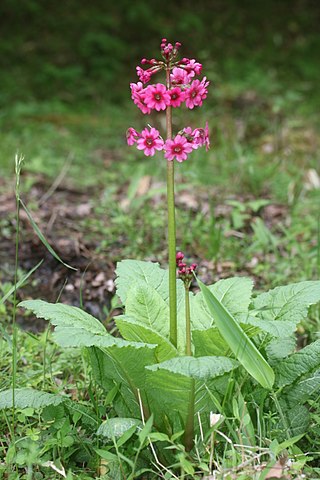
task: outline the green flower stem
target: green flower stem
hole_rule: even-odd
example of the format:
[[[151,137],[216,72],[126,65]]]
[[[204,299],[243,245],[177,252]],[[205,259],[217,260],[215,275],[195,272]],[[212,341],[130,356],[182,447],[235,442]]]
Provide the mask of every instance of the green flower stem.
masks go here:
[[[191,356],[192,356],[191,339],[191,330],[190,309],[189,288],[189,287],[190,286],[185,284],[185,308],[186,328],[186,355]]]
[[[187,451],[191,450],[193,446],[194,432],[194,416],[195,394],[195,381],[193,378],[191,382],[190,393],[190,397],[188,415],[186,424],[185,429],[184,440],[184,444]]]
[[[168,220],[168,233],[169,267],[169,298],[170,320],[170,341],[176,348],[177,344],[177,305],[176,282],[176,234],[175,211],[174,184],[174,161],[167,161],[167,198]],[[172,139],[172,111],[171,106],[167,106],[166,113],[166,121],[167,139]],[[166,80],[167,88],[169,89],[171,85],[170,78],[170,70],[167,68],[166,75]]]

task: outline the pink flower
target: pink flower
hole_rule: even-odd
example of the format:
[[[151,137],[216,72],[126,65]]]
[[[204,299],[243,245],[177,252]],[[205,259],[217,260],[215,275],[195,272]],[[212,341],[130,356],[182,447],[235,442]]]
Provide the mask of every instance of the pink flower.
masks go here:
[[[158,111],[165,110],[168,105],[170,105],[171,99],[170,95],[166,88],[164,84],[159,83],[157,84],[148,86],[145,90],[144,101],[147,107],[151,109],[155,109]]]
[[[155,154],[155,150],[162,150],[164,143],[160,136],[159,131],[152,127],[150,127],[150,132],[147,127],[141,132],[141,136],[137,141],[137,150],[144,150],[144,154],[147,156],[152,156]]]
[[[193,130],[192,129],[191,127],[186,127],[182,130],[182,134],[192,146],[193,149],[196,149],[204,145],[206,146],[206,150],[207,152],[210,147],[209,131],[208,122],[206,122],[206,124],[205,129],[201,128],[197,128]]]
[[[140,81],[144,83],[148,83],[150,81],[152,74],[149,70],[144,70],[139,66],[137,66],[136,69],[136,71]]]
[[[177,67],[174,67],[170,76],[172,84],[177,85],[184,85],[189,84],[193,75],[189,75],[185,69]]]
[[[178,162],[182,162],[187,159],[188,155],[192,150],[192,145],[188,142],[186,138],[178,134],[173,140],[167,140],[164,146],[165,154],[165,158],[170,161],[175,158]]]
[[[127,143],[130,146],[134,145],[137,141],[140,136],[140,135],[134,128],[130,127],[127,131],[126,133]]]
[[[151,113],[151,109],[146,105],[144,98],[146,89],[143,88],[143,84],[141,82],[137,82],[137,84],[133,83],[130,84],[131,92],[131,97],[139,109],[145,114],[149,114]]]
[[[202,64],[198,63],[195,59],[190,59],[192,60],[188,60],[188,63],[186,63],[185,67],[188,73],[192,73],[191,72],[193,73],[192,77],[193,76],[195,75],[193,74],[200,75],[202,68]]]
[[[193,81],[190,86],[185,92],[186,98],[186,106],[191,109],[192,109],[196,106],[201,106],[208,93],[207,88],[209,84],[210,83],[206,81],[206,77],[204,77],[202,81],[196,80]]]
[[[184,103],[185,98],[185,94],[179,87],[175,87],[167,92],[169,93],[169,94],[171,98],[171,106],[175,108],[180,106],[183,101]]]

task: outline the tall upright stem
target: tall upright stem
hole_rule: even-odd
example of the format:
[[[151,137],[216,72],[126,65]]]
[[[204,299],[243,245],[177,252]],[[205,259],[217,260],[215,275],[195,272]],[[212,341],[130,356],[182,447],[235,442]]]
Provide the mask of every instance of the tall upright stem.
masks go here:
[[[170,320],[170,340],[173,345],[177,347],[177,311],[176,278],[176,234],[175,211],[174,184],[174,161],[167,161],[167,198],[168,220],[168,233],[169,267],[169,298]],[[171,106],[167,106],[166,113],[166,123],[167,139],[172,139],[172,110]],[[166,71],[166,84],[168,90],[171,86],[169,67]]]
[[[186,355],[191,356],[192,356],[191,339],[191,327],[190,310],[189,289],[189,285],[185,285],[185,309],[186,329]]]

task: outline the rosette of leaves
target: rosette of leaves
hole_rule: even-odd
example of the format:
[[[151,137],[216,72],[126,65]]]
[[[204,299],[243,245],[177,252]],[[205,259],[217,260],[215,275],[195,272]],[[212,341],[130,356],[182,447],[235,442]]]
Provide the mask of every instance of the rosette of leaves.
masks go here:
[[[178,327],[178,350],[169,341],[168,272],[155,263],[130,260],[124,260],[117,265],[117,293],[125,307],[124,314],[114,318],[122,338],[111,336],[100,321],[78,308],[60,304],[52,304],[37,300],[24,301],[19,305],[34,312],[36,316],[50,320],[55,327],[54,339],[62,348],[79,347],[88,349],[93,375],[97,383],[111,396],[114,410],[119,418],[141,419],[141,406],[146,419],[153,413],[155,428],[168,434],[187,429],[191,421],[197,429],[200,420],[204,431],[210,431],[209,418],[210,410],[234,417],[236,397],[249,417],[248,421],[254,430],[257,422],[257,409],[275,419],[265,430],[265,435],[271,437],[279,433],[288,438],[304,433],[308,427],[309,415],[305,403],[320,390],[320,340],[296,352],[295,332],[298,324],[307,317],[309,306],[320,301],[320,282],[308,281],[283,287],[252,297],[253,282],[249,278],[239,277],[221,280],[207,288],[199,281],[201,290],[196,294],[190,293],[193,356],[185,356],[185,335],[184,288],[181,281],[177,279]],[[10,401],[1,401],[7,393],[0,394],[0,407],[10,406]]]

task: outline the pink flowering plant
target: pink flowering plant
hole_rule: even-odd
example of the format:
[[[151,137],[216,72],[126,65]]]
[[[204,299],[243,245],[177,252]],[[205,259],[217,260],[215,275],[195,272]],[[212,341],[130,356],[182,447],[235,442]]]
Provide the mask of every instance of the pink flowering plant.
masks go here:
[[[172,123],[172,110],[185,106],[187,110],[203,106],[209,84],[205,77],[198,79],[203,66],[194,59],[178,58],[181,43],[172,44],[163,39],[161,45],[161,59],[141,60],[145,68],[137,67],[139,82],[131,84],[131,98],[144,115],[149,115],[153,111],[166,115],[166,131],[163,135],[155,128],[148,125],[140,132],[131,126],[127,132],[127,142],[151,158],[163,151],[160,161],[167,162],[168,247],[169,269],[160,268],[158,263],[122,259],[117,266],[117,294],[124,306],[123,314],[114,318],[119,334],[112,336],[100,321],[77,307],[34,300],[23,301],[20,305],[31,310],[39,317],[49,320],[55,327],[54,338],[61,348],[72,347],[85,348],[90,361],[92,377],[101,388],[112,415],[100,424],[95,434],[109,444],[107,452],[112,448],[119,431],[128,438],[145,423],[141,437],[146,447],[159,440],[170,447],[160,451],[162,463],[177,462],[177,449],[171,449],[175,439],[182,437],[183,450],[192,451],[196,437],[201,439],[204,455],[208,451],[206,440],[213,437],[215,425],[211,419],[219,417],[219,424],[225,420],[228,435],[237,443],[254,446],[258,417],[264,413],[277,420],[265,427],[268,438],[286,439],[304,434],[308,426],[308,417],[299,396],[301,391],[306,402],[308,395],[300,380],[312,380],[313,370],[319,367],[319,341],[292,355],[292,336],[299,322],[307,315],[309,306],[320,300],[320,282],[304,282],[275,289],[252,297],[253,280],[243,277],[227,278],[207,287],[196,277],[197,264],[189,262],[187,255],[176,249],[176,235],[174,166],[189,160],[193,150],[210,145],[208,123],[204,128],[185,126],[173,134]],[[41,404],[43,392],[32,391],[36,404]],[[195,278],[201,290],[194,294],[190,287]],[[31,390],[21,389],[22,405],[27,406],[24,397]],[[149,83],[162,73],[166,82]],[[9,390],[4,404],[9,406],[12,396]],[[141,478],[132,471],[127,478]],[[207,473],[212,474],[212,458]],[[236,425],[231,427],[229,417]]]

